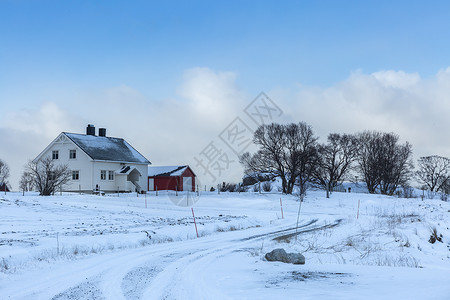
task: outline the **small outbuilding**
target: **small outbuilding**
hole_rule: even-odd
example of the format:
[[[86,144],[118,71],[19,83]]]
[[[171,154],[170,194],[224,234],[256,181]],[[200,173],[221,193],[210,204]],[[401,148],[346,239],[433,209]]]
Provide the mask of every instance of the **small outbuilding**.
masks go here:
[[[6,192],[10,192],[10,190],[7,184],[5,183],[1,183],[0,181],[0,191]]]
[[[188,165],[182,166],[148,166],[148,191],[160,190],[189,191],[195,191],[195,187],[196,181],[195,179],[196,175]]]

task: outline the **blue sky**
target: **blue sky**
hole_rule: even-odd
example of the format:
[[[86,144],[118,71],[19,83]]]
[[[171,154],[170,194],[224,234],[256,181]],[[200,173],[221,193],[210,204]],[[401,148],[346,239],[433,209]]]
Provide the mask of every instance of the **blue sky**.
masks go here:
[[[428,98],[421,91],[439,83],[438,73],[450,66],[450,1],[144,1],[5,1],[0,1],[0,128],[6,131],[11,128],[38,135],[46,120],[59,113],[57,120],[75,120],[66,124],[52,123],[61,126],[56,131],[84,131],[84,122],[100,123],[119,134],[127,132],[109,119],[120,118],[120,114],[133,115],[142,103],[150,112],[174,100],[174,108],[181,102],[200,104],[199,97],[224,87],[227,93],[240,99],[235,105],[239,107],[263,90],[283,104],[287,121],[315,121],[301,115],[307,101],[311,106],[324,105],[326,96],[335,92],[343,97],[342,109],[360,112],[376,111],[374,105],[386,108],[373,117],[373,122],[344,126],[312,124],[322,136],[333,130],[385,129],[380,116],[389,117],[387,113],[389,99],[403,99],[410,91],[403,81],[413,80],[416,93],[410,99],[424,99],[410,106],[420,111]],[[352,107],[357,98],[371,93],[358,87],[350,96],[344,93],[357,82],[373,80],[385,83],[387,79],[397,82],[386,86],[395,86],[399,96],[392,98],[392,91],[381,93],[367,107],[362,103]],[[208,137],[197,144],[207,143],[228,124],[226,120],[206,132],[192,119],[187,118],[186,123],[191,124],[194,132]],[[105,106],[120,105],[103,112],[112,118],[97,118],[98,114],[86,112],[86,107],[97,101]],[[427,143],[417,136],[408,136],[409,121],[405,120],[392,128],[412,141]],[[176,163],[159,149],[142,144],[146,151],[164,163]],[[161,109],[153,119],[171,120],[170,109]],[[444,90],[434,103],[447,103]],[[0,147],[0,155],[11,156],[3,143]],[[13,122],[18,118],[33,125],[27,127]],[[209,91],[201,90],[203,80],[211,83]],[[161,122],[144,123],[133,126],[160,126]],[[42,136],[40,146],[50,143],[49,136]],[[166,131],[160,136],[171,136],[177,140],[177,133]],[[135,98],[136,103],[129,106],[119,104]],[[15,169],[22,169],[18,158],[9,158],[17,165]],[[185,157],[190,157],[202,149],[200,145]],[[231,119],[240,112],[238,108],[227,115]],[[32,158],[36,149],[25,154]],[[41,116],[28,121],[26,116]],[[448,146],[440,145],[443,153]],[[193,117],[197,119],[202,116],[201,112]],[[448,124],[436,123],[437,128]]]
[[[0,5],[0,57],[2,90],[13,97],[21,86],[31,86],[38,91],[52,85],[107,86],[117,84],[130,84],[152,95],[163,97],[171,91],[184,70],[196,66],[204,66],[212,69],[232,71],[239,75],[239,83],[255,93],[264,88],[293,85],[298,83],[325,86],[346,78],[351,72],[361,69],[366,72],[389,69],[417,72],[426,77],[449,65],[450,40],[448,34],[450,15],[450,3],[445,1],[373,1],[147,1],[3,1]]]

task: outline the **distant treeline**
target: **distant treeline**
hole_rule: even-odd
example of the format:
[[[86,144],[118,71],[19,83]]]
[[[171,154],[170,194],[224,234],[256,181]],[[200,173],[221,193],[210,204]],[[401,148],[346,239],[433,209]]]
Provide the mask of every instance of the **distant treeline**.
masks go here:
[[[240,158],[240,162],[244,167],[246,174],[264,174],[272,178],[281,178],[283,193],[292,194],[294,186],[298,187],[301,195],[305,194],[309,185],[325,189],[328,197],[332,190],[344,181],[364,181],[369,192],[393,195],[399,187],[408,187],[413,179],[420,183],[422,188],[435,192],[450,193],[450,159],[435,155],[419,158],[418,163],[418,169],[414,171],[412,146],[409,142],[401,143],[398,134],[367,130],[354,134],[347,134],[333,133],[329,134],[326,143],[320,143],[311,126],[303,122],[298,123],[261,125],[254,133],[253,142],[258,148],[256,153],[244,153]]]

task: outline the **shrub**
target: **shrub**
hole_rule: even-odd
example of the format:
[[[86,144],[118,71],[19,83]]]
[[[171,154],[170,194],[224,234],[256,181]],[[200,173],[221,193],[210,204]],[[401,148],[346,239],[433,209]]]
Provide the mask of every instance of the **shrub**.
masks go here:
[[[238,184],[236,190],[238,192],[247,192],[248,190],[248,186],[242,185],[244,184]]]
[[[405,198],[416,198],[416,196],[414,192],[414,188],[410,187],[412,186],[405,185],[403,187],[402,185],[403,193]]]
[[[263,191],[268,192],[270,192],[272,188],[272,183],[269,181],[265,181],[264,183],[263,181],[262,187]]]
[[[229,183],[223,182],[221,188],[220,186],[220,191],[223,192],[235,192],[237,189],[237,184],[233,183]]]
[[[9,270],[10,269],[9,264],[7,260],[4,259],[6,258],[2,258],[2,261],[0,263],[0,271],[4,272]]]
[[[435,192],[428,190],[426,192],[426,197],[429,199],[434,199],[435,197]]]
[[[436,227],[432,227],[430,228],[431,234],[429,239],[429,243],[433,244],[437,241],[442,242],[442,238],[443,238],[442,234],[438,234],[437,229]]]

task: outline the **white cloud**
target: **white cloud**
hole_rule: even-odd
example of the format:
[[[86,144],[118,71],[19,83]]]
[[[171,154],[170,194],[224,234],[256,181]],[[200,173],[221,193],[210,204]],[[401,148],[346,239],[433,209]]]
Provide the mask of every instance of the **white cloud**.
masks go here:
[[[438,72],[431,78],[423,79],[416,73],[408,73],[401,71],[382,71],[369,74],[355,73],[345,80],[329,87],[323,88],[300,86],[295,93],[288,96],[282,92],[277,92],[284,106],[289,108],[287,112],[294,121],[304,120],[313,126],[318,134],[324,139],[330,132],[357,132],[367,129],[394,132],[400,135],[402,140],[412,142],[416,158],[425,155],[436,154],[450,156],[450,140],[446,139],[445,133],[450,124],[450,68]]]
[[[77,118],[69,113],[64,111],[55,102],[44,102],[40,107],[23,109],[6,113],[3,121],[0,126],[0,134],[1,138],[0,149],[0,156],[10,167],[10,173],[11,177],[9,180],[14,189],[18,189],[18,182],[23,171],[25,165],[29,160],[33,159],[62,131],[66,131],[77,126]]]
[[[34,157],[62,131],[84,133],[88,123],[107,128],[107,135],[125,138],[154,164],[191,164],[201,178],[202,170],[195,168],[194,158],[210,141],[218,141],[218,135],[235,117],[242,116],[244,107],[257,95],[246,96],[243,90],[236,83],[237,74],[230,72],[219,72],[206,68],[193,68],[184,73],[179,87],[164,99],[153,99],[132,86],[124,85],[94,90],[76,90],[56,95],[49,95],[50,102],[45,102],[38,106],[5,113],[0,125],[0,157],[10,165],[13,188],[17,189],[19,177],[27,160]],[[328,87],[299,86],[296,90],[282,89],[269,91],[268,95],[283,109],[285,122],[305,121],[312,125],[317,134],[323,139],[331,132],[356,132],[369,129],[397,132],[402,139],[413,144],[415,156],[437,154],[450,157],[450,142],[445,133],[450,124],[450,67],[440,71],[430,78],[421,78],[419,74],[388,70],[367,74],[356,72],[350,75],[347,79]],[[241,168],[236,161],[231,170],[218,180],[239,180]]]
[[[54,102],[45,102],[38,108],[28,108],[7,113],[3,122],[2,123],[2,127],[4,127],[40,136],[44,138],[49,138],[54,137],[61,132],[60,128],[71,128],[77,118],[64,111]]]
[[[36,156],[62,131],[84,133],[86,124],[91,123],[98,127],[106,127],[108,136],[123,137],[128,141],[154,164],[195,164],[194,157],[228,125],[244,107],[245,100],[235,83],[236,75],[231,72],[216,72],[207,68],[195,68],[186,71],[177,94],[165,99],[151,99],[133,87],[124,85],[99,90],[77,91],[73,93],[67,92],[60,102],[45,102],[38,108],[30,108],[8,113],[0,129],[8,133],[11,147],[0,146],[0,157],[9,163],[11,168],[19,170],[11,173],[11,181],[16,190],[23,165],[27,160]],[[19,147],[25,150],[18,157],[11,150]],[[40,142],[28,143],[29,137]]]
[[[386,71],[381,71],[371,74],[376,80],[380,84],[385,87],[392,88],[406,89],[415,86],[420,81],[420,77],[418,73],[406,73],[403,71],[396,71],[388,70]]]
[[[244,108],[245,99],[236,85],[236,74],[231,72],[216,72],[207,68],[194,68],[185,72],[183,79],[183,83],[178,90],[179,95],[183,98],[187,100],[188,107],[188,111],[203,118],[207,122],[212,122],[221,126],[228,125],[225,123],[230,122],[230,117]]]

